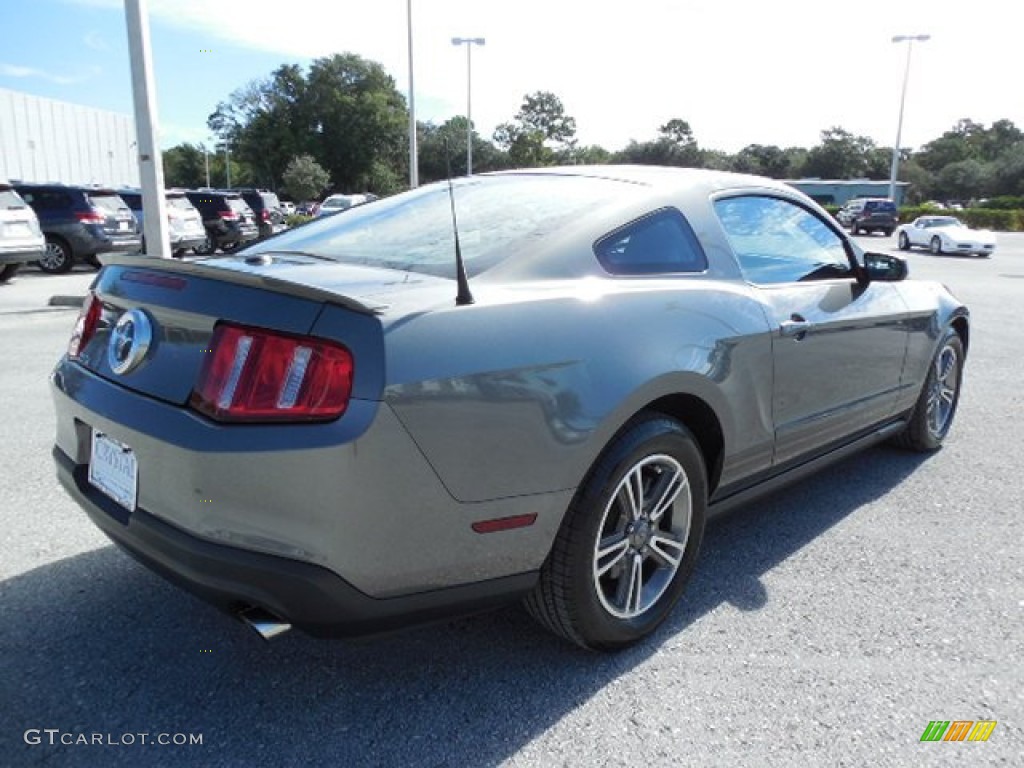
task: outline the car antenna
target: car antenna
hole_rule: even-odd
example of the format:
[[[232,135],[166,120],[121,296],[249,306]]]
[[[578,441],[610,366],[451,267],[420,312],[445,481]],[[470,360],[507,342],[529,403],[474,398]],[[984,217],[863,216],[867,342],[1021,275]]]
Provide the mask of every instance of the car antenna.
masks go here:
[[[456,305],[461,306],[476,303],[470,291],[468,281],[461,250],[457,222],[455,201],[451,171],[451,159],[448,140],[446,138],[445,147],[447,174],[447,180],[454,237],[457,287]]]

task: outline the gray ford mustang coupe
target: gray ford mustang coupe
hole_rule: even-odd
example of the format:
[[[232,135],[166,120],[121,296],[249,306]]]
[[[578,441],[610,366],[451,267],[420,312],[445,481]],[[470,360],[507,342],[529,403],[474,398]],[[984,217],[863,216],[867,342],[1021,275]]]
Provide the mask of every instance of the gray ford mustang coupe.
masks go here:
[[[57,415],[55,456],[59,479],[100,529],[141,562],[272,636],[293,625],[315,634],[368,634],[518,599],[547,628],[586,648],[620,649],[652,633],[679,601],[696,563],[707,518],[882,439],[925,452],[940,447],[955,416],[969,334],[968,310],[940,285],[908,280],[906,263],[894,255],[863,253],[821,208],[797,191],[770,179],[696,170],[610,166],[511,171],[430,185],[310,223],[231,255],[185,263],[116,255],[97,276],[52,383]]]

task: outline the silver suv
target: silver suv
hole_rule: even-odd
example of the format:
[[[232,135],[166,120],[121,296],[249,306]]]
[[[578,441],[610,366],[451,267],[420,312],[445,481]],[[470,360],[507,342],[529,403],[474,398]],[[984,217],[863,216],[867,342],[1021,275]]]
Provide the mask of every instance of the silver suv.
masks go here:
[[[36,214],[9,183],[0,180],[0,283],[6,282],[14,276],[23,263],[38,260],[45,252],[45,241]]]

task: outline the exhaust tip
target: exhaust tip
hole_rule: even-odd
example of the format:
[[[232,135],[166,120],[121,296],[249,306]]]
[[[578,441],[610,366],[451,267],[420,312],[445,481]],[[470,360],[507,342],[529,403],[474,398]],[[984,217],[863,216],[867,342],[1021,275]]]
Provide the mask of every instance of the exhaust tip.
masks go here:
[[[292,625],[269,612],[261,608],[254,607],[241,611],[238,615],[241,620],[260,635],[264,640],[269,641],[285,633],[291,629]]]

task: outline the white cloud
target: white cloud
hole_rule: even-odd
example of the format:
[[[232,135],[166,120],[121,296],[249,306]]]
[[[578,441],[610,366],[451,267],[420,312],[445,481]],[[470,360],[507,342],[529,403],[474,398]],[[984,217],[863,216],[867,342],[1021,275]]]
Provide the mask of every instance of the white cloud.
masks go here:
[[[97,67],[93,67],[74,75],[55,74],[32,67],[0,63],[0,76],[19,78],[35,78],[61,85],[69,85],[84,82],[98,75],[101,70]]]
[[[420,119],[443,120],[466,111],[466,49],[451,46],[451,36],[485,36],[487,45],[473,50],[473,118],[484,135],[515,114],[526,92],[553,90],[577,120],[580,141],[618,149],[630,139],[654,138],[658,126],[674,116],[690,121],[701,146],[734,151],[751,142],[811,146],[822,130],[837,125],[886,145],[894,140],[906,45],[891,44],[893,34],[931,33],[932,41],[915,46],[903,133],[904,146],[916,146],[939,135],[964,116],[986,123],[1004,117],[1024,126],[1024,103],[1004,81],[1019,68],[1016,17],[1003,0],[975,0],[967,7],[957,0],[905,0],[848,14],[817,0],[636,0],[612,5],[585,0],[520,0],[512,4],[487,0],[413,0],[416,92]],[[291,7],[276,0],[149,0],[153,21],[195,31],[199,49],[225,42],[279,54],[286,61],[349,51],[382,62],[404,92],[407,87],[406,0],[306,0]],[[116,7],[117,0],[74,0],[91,6]]]
[[[102,36],[97,31],[93,30],[86,33],[83,38],[83,41],[86,46],[96,51],[105,52],[110,50],[110,46]]]

